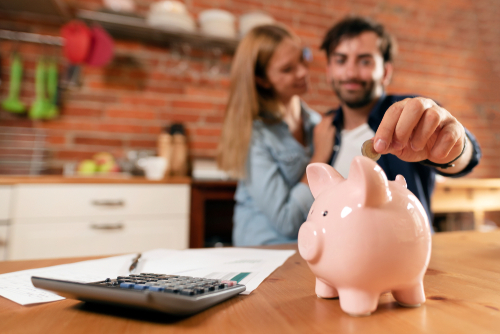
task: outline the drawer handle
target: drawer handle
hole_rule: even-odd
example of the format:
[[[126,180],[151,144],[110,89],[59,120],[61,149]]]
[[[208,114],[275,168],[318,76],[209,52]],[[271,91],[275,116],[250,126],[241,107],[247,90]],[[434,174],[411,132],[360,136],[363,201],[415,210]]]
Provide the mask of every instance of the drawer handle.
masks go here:
[[[0,247],[4,247],[7,246],[7,240],[4,240],[0,239]]]
[[[93,199],[92,204],[96,206],[115,207],[123,207],[125,204],[126,203],[122,200],[94,200]]]
[[[97,230],[121,230],[124,228],[124,224],[120,222],[116,223],[95,223],[91,224],[91,228]]]

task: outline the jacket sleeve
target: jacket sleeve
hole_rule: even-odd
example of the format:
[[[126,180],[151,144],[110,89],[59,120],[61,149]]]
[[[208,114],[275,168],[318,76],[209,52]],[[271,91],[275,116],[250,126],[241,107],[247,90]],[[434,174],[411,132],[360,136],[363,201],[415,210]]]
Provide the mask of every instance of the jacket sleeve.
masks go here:
[[[314,199],[307,185],[301,182],[291,186],[286,181],[276,161],[262,139],[258,139],[253,138],[249,150],[247,165],[245,184],[255,204],[268,218],[278,233],[290,238],[296,238],[300,227],[306,218]]]

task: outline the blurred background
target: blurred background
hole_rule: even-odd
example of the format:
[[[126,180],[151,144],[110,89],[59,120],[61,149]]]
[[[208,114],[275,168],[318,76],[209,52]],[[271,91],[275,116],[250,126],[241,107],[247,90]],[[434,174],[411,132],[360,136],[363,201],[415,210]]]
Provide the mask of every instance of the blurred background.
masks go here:
[[[154,155],[159,147],[159,135],[179,126],[184,137],[189,165],[215,156],[228,95],[231,61],[240,37],[252,24],[275,21],[287,24],[313,53],[310,68],[310,92],[303,98],[312,108],[323,113],[339,105],[325,78],[326,59],[319,46],[325,32],[338,20],[349,14],[364,15],[379,21],[397,39],[399,51],[395,61],[395,74],[388,93],[423,95],[437,101],[454,115],[477,137],[483,152],[481,163],[468,178],[477,179],[500,178],[500,29],[500,3],[495,0],[436,0],[411,1],[389,0],[286,0],[275,2],[260,0],[187,0],[183,2],[142,0],[0,0],[0,80],[0,174],[73,174],[83,161],[94,158],[99,151],[109,154],[117,160],[122,171],[127,170],[127,163],[143,155]],[[451,229],[472,229],[474,216],[447,216],[444,224]],[[92,51],[88,51],[88,33],[101,38]],[[490,208],[485,220],[500,222],[498,211]],[[83,61],[79,52],[95,52]],[[41,59],[45,65],[43,76],[38,72]],[[51,101],[42,103],[42,95]],[[455,218],[463,225],[452,224]],[[214,172],[209,165],[204,171]]]

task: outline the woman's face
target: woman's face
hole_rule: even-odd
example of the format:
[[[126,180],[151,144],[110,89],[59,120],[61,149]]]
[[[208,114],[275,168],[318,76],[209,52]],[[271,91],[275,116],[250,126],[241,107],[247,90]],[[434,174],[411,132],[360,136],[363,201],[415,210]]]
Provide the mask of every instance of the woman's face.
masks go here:
[[[256,82],[265,88],[272,88],[276,94],[278,99],[283,101],[287,101],[295,95],[301,95],[307,92],[308,86],[307,78],[308,74],[307,64],[303,57],[302,49],[298,42],[286,37],[277,47],[268,64],[266,71],[267,78]]]

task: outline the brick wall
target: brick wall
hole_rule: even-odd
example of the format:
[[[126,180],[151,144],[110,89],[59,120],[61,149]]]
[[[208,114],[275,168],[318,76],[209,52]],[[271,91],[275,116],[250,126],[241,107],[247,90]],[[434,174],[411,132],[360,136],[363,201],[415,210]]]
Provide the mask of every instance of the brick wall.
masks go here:
[[[399,55],[395,63],[395,75],[388,92],[421,94],[436,100],[443,105],[476,135],[482,146],[484,157],[480,166],[473,172],[472,177],[500,177],[500,160],[495,148],[500,142],[500,26],[500,4],[494,0],[453,0],[429,1],[374,0],[340,1],[287,0],[272,3],[262,0],[186,0],[188,10],[195,15],[206,8],[219,7],[238,15],[253,10],[264,10],[291,27],[313,51],[314,59],[310,67],[311,91],[303,98],[311,107],[321,112],[337,106],[338,102],[325,80],[325,58],[317,49],[325,31],[337,20],[351,13],[370,16],[384,24],[396,37],[399,43]],[[154,149],[157,135],[165,125],[175,122],[182,122],[187,126],[191,156],[214,156],[222,123],[229,82],[230,55],[224,54],[220,60],[220,73],[209,74],[214,57],[210,50],[192,50],[188,57],[179,57],[179,50],[149,45],[136,41],[116,40],[116,59],[106,68],[82,68],[83,84],[80,88],[64,92],[62,114],[59,119],[45,122],[36,122],[0,111],[0,126],[19,126],[45,129],[47,133],[47,146],[51,155],[50,161],[53,168],[60,168],[64,162],[75,161],[86,158],[99,151],[107,151],[122,157],[128,149]],[[24,59],[25,71],[22,93],[25,102],[30,103],[34,95],[34,68],[40,54],[59,52],[54,48],[43,48],[37,45],[21,43],[18,48]],[[2,42],[2,97],[6,94],[11,43]],[[48,24],[30,25],[32,32],[57,34],[60,27]],[[102,1],[73,0],[72,3],[81,8],[98,9]],[[139,12],[145,13],[151,0],[137,0]],[[61,71],[65,67],[61,59]]]

